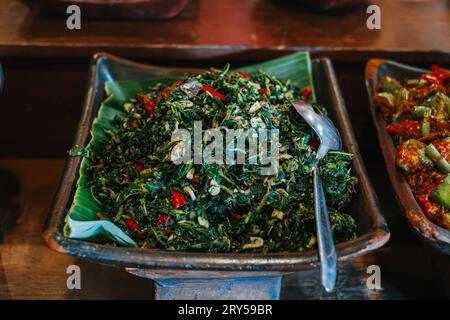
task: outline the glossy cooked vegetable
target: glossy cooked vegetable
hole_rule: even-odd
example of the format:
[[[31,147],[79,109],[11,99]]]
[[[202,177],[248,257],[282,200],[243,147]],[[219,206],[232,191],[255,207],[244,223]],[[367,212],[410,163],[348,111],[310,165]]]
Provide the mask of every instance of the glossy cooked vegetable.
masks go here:
[[[406,176],[419,205],[430,220],[450,230],[450,190],[449,186],[450,162],[450,70],[433,66],[432,71],[421,76],[417,79],[410,79],[401,84],[398,80],[387,77],[383,78],[377,86],[377,93],[374,99],[375,106],[382,112],[388,123],[387,130],[393,137],[397,145],[397,164]]]
[[[141,248],[185,251],[224,252],[268,252],[304,250],[316,246],[312,191],[311,168],[317,146],[317,137],[291,106],[289,100],[309,96],[312,89],[292,87],[289,82],[282,82],[267,73],[259,72],[250,75],[243,72],[228,72],[228,66],[221,70],[215,69],[177,81],[168,87],[157,85],[124,104],[125,117],[116,119],[117,132],[107,131],[108,136],[86,155],[93,165],[89,166],[87,184],[91,193],[103,209],[98,218],[112,221],[128,234]],[[201,120],[205,129],[239,129],[258,128],[279,129],[280,155],[277,173],[270,176],[260,175],[259,165],[249,163],[246,149],[245,165],[195,164],[191,162],[175,165],[170,156],[178,144],[170,139],[175,128],[192,129],[196,120]],[[348,240],[355,236],[356,226],[353,218],[343,212],[351,199],[357,179],[350,173],[352,155],[344,152],[331,152],[321,163],[321,170],[329,203],[332,227],[336,241]]]

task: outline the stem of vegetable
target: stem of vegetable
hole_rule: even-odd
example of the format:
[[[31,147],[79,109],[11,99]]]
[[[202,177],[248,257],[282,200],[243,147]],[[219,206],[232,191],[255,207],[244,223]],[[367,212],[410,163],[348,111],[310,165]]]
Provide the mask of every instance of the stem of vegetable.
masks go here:
[[[428,107],[422,106],[416,106],[414,109],[414,114],[417,119],[423,119],[426,113],[431,111],[432,110]]]
[[[432,192],[430,196],[432,197],[432,199],[441,204],[446,208],[450,208],[450,176],[447,176],[434,192]]]
[[[427,110],[425,110],[422,123],[421,126],[421,132],[422,136],[426,136],[426,135],[430,134],[431,128],[431,123],[430,119],[431,115],[431,110],[429,109]]]
[[[446,174],[450,173],[450,165],[447,161],[434,146],[435,145],[429,144],[425,149],[425,154],[430,158],[431,158],[438,168],[445,174]]]

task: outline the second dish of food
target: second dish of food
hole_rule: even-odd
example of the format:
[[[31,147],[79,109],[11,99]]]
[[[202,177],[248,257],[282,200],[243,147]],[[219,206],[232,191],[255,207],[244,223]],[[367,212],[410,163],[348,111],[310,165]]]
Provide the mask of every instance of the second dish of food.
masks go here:
[[[450,97],[450,70],[434,66],[432,71],[417,78],[406,80],[402,83],[397,79],[384,77],[377,86],[377,93],[374,99],[374,104],[383,114],[388,123],[387,130],[394,139],[397,145],[397,165],[406,176],[419,205],[427,217],[435,223],[450,230]]]

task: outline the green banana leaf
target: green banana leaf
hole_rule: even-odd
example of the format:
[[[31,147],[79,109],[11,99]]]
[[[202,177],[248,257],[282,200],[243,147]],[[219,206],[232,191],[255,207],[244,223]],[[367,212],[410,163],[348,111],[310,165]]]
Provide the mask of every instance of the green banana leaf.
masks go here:
[[[99,243],[113,242],[126,247],[138,247],[136,243],[123,231],[111,221],[100,220],[98,214],[103,212],[101,206],[94,198],[86,185],[87,169],[91,165],[88,158],[84,157],[81,162],[80,169],[80,174],[73,202],[68,214],[64,231],[65,236],[72,238],[86,240]],[[91,139],[85,149],[88,152],[95,149],[99,141],[104,138],[107,130],[115,131],[116,129],[113,125],[114,118],[124,116],[123,103],[134,97],[141,92],[146,92],[148,88],[158,83],[170,84],[177,78],[172,75],[165,78],[161,78],[145,80],[119,81],[108,82],[105,86],[107,97],[100,106],[98,114],[93,122],[91,130]],[[238,69],[250,73],[260,70],[266,71],[281,80],[289,80],[295,85],[301,88],[311,87],[313,99],[315,95],[313,85],[311,63],[309,54],[300,52],[258,64]]]

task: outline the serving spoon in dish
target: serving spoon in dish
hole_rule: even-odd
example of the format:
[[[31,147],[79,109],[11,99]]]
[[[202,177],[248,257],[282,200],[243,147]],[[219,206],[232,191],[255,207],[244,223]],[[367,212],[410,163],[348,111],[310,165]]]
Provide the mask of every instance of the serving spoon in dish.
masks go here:
[[[339,132],[328,117],[315,111],[311,105],[301,101],[290,101],[296,110],[313,129],[317,135],[320,141],[320,145],[316,154],[316,160],[313,167],[314,197],[315,216],[317,232],[319,254],[321,265],[321,281],[324,288],[327,292],[332,292],[335,286],[337,269],[336,271],[337,257],[332,234],[326,202],[322,181],[320,176],[319,165],[320,160],[325,157],[329,150],[341,150],[342,146],[341,138]]]

